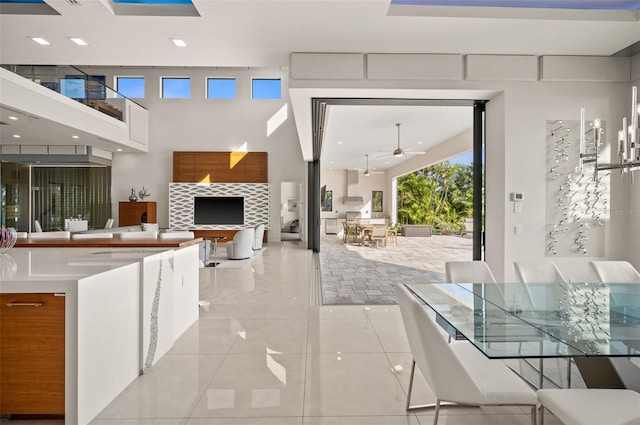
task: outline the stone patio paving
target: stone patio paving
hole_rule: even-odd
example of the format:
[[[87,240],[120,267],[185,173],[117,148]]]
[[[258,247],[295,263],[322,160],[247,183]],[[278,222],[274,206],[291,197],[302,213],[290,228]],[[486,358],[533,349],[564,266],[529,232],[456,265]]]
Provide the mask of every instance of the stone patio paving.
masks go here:
[[[396,304],[393,286],[398,283],[421,282],[444,282],[445,261],[468,260],[472,259],[472,241],[471,237],[449,236],[416,237],[398,237],[398,246],[390,244],[386,247],[377,248],[352,244],[343,244],[342,238],[335,235],[324,235],[321,240],[321,244],[319,256],[323,304]]]

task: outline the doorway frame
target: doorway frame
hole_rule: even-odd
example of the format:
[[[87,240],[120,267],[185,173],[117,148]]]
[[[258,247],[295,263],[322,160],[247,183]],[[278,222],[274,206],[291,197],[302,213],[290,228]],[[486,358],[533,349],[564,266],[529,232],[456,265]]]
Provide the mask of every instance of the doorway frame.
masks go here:
[[[321,164],[320,160],[326,125],[327,113],[327,105],[362,105],[443,106],[466,106],[473,107],[473,198],[473,260],[479,260],[484,259],[485,239],[484,223],[485,207],[484,188],[485,182],[484,171],[486,120],[486,106],[487,100],[451,99],[416,99],[384,98],[312,98],[312,138],[313,160],[308,163],[308,200],[307,204],[308,248],[316,252],[320,252],[320,215],[321,211],[320,188],[320,180]]]

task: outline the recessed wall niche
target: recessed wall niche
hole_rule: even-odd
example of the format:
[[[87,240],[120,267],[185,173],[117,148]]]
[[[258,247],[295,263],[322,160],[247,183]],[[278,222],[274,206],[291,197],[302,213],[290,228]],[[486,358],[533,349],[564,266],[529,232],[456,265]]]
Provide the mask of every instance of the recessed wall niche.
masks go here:
[[[610,172],[594,173],[594,166],[586,163],[581,171],[579,164],[580,153],[579,140],[580,124],[579,120],[548,120],[547,124],[546,153],[547,175],[546,184],[546,256],[604,256],[606,224],[609,220],[610,192]],[[585,145],[587,152],[595,152],[593,122],[587,122],[585,129]],[[608,146],[602,138],[600,150],[601,157],[609,158]],[[606,134],[604,121],[601,134]]]

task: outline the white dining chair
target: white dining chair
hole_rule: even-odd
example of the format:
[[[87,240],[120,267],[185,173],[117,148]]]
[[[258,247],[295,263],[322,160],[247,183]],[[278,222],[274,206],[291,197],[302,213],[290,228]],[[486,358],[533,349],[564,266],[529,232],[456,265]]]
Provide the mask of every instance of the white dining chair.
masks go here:
[[[445,262],[445,277],[447,283],[455,283],[459,284],[472,283],[484,283],[485,298],[497,304],[501,304],[505,301],[504,283],[498,284],[487,263],[478,260],[474,261],[451,261]]]
[[[445,274],[447,283],[496,283],[496,280],[488,265],[483,261],[449,261],[445,263]]]
[[[34,220],[34,232],[40,233],[43,232],[41,225],[38,220]]]
[[[428,307],[418,302],[417,298],[403,285],[396,285],[394,289],[400,309],[413,359],[406,409],[409,411],[432,406],[410,406],[415,366],[419,366],[436,398],[434,420],[433,425],[437,424],[441,405],[451,403],[468,406],[485,406],[489,405],[512,406],[531,406],[531,424],[536,425],[536,411],[537,399],[534,391],[501,361],[488,359],[478,349],[468,342],[460,342],[448,343],[439,331],[433,315],[428,312]]]
[[[104,228],[106,229],[110,229],[112,228],[114,223],[114,219],[113,218],[109,218],[106,223]]]
[[[114,233],[79,233],[75,234],[72,234],[71,237],[72,240],[82,240],[103,239],[112,239],[114,235],[112,234]]]
[[[640,283],[640,273],[634,268],[632,264],[626,261],[590,261],[590,266],[594,271],[600,282],[607,283]]]
[[[546,409],[565,425],[640,425],[640,394],[632,390],[622,389],[597,389],[542,389],[537,392],[538,401],[540,406],[540,424],[544,425],[544,410]]]
[[[546,260],[531,260],[527,261],[518,261],[514,262],[514,268],[517,279],[522,283],[566,283],[567,281],[553,262]]]
[[[527,284],[559,284],[568,282],[553,262],[546,260],[529,260],[527,261],[516,261],[513,265],[517,279],[521,283],[525,284],[530,303],[535,308],[536,306],[550,308],[548,295],[546,289],[536,294],[535,287]],[[571,387],[571,378],[572,374],[571,369],[572,358],[567,358],[566,374],[567,386]],[[557,300],[562,300],[562,290],[559,286],[556,293],[558,294]],[[540,357],[540,369],[542,372],[544,360]],[[540,385],[544,377],[540,371]],[[561,308],[559,304],[557,307]]]

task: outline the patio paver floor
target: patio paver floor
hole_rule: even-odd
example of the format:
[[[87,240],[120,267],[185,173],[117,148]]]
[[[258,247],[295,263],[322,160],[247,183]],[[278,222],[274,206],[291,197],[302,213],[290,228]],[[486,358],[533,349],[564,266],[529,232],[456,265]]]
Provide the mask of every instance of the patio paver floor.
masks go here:
[[[398,283],[419,282],[444,282],[445,261],[468,260],[472,259],[472,239],[468,237],[435,235],[431,237],[398,237],[398,244],[379,248],[342,243],[342,238],[336,235],[324,235],[321,240],[320,258],[321,284],[324,304],[396,304],[393,286]]]

